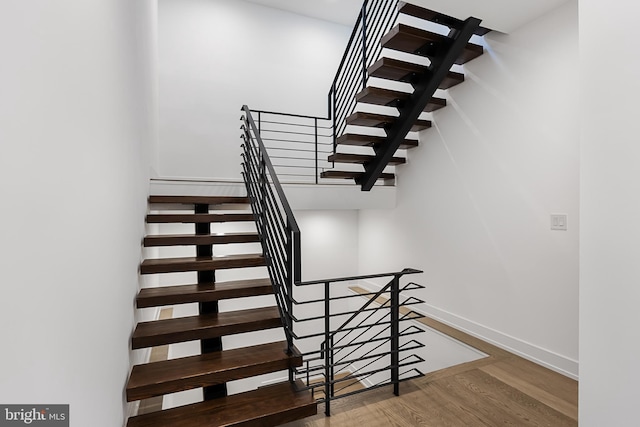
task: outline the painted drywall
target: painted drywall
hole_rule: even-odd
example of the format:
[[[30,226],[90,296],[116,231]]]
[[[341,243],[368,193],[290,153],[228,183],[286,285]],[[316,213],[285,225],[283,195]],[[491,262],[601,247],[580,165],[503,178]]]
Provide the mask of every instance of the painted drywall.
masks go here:
[[[352,28],[238,0],[159,0],[159,139],[156,171],[162,177],[181,177],[241,179],[240,134],[240,109],[243,104],[258,109],[324,116],[327,112],[327,95]]]
[[[640,248],[637,243],[640,238],[640,170],[637,163],[640,158],[638,107],[640,63],[634,33],[634,21],[640,10],[637,4],[619,0],[604,3],[593,0],[579,0],[580,11],[581,158],[580,309],[580,380],[579,391],[580,425],[586,427],[609,426],[629,426],[638,424],[637,386],[640,381],[640,368],[637,362],[640,346],[637,337],[637,327],[640,323],[638,304],[640,300]],[[611,72],[604,71],[605,63],[611,64]]]
[[[413,3],[423,7],[453,16],[463,20],[469,17],[474,16],[483,20],[482,26],[505,33],[510,33],[518,30],[527,24],[559,7],[564,3],[572,0],[547,0],[525,1],[503,0],[485,0],[481,2],[473,0],[459,0],[455,1],[445,0],[412,0],[408,3]]]
[[[112,427],[123,425],[126,408],[123,404],[123,390],[130,367],[129,339],[134,323],[133,299],[138,287],[138,266],[148,183],[148,141],[153,133],[151,92],[153,1],[47,0],[7,0],[0,3],[0,49],[2,56],[0,75],[0,139],[4,151],[0,157],[0,190],[4,205],[0,231],[3,253],[0,263],[1,301],[0,403],[7,404],[70,404],[71,425]]]
[[[303,281],[318,280],[337,277],[347,277],[356,275],[357,271],[358,249],[358,212],[354,210],[327,210],[317,211],[295,211],[296,219],[301,230],[302,276]]]
[[[571,2],[508,35],[494,33],[485,37],[486,53],[465,66],[466,83],[442,93],[447,98],[448,106],[433,115],[434,127],[420,134],[420,147],[410,151],[408,165],[398,168],[397,208],[393,210],[362,211],[360,217],[360,271],[385,270],[392,271],[405,267],[414,267],[426,271],[418,280],[428,287],[421,296],[428,302],[422,309],[444,321],[510,349],[571,376],[577,376],[578,342],[578,208],[579,155],[577,97],[578,43],[576,2]],[[568,231],[550,231],[550,216],[554,213],[568,214]]]

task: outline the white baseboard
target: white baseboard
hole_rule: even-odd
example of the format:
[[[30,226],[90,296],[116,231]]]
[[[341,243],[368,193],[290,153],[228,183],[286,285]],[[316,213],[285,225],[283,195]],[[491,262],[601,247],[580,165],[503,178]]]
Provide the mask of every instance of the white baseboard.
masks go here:
[[[425,303],[412,306],[412,310],[441,322],[512,353],[578,381],[579,361],[570,358],[488,327],[455,314]],[[362,281],[361,285],[370,290],[380,290],[381,286],[369,281]]]

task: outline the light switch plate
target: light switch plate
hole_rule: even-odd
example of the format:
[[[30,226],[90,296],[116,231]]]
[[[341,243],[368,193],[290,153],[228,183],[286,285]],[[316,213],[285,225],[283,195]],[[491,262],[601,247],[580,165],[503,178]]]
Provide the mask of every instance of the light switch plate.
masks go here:
[[[567,214],[551,214],[551,230],[555,230],[566,231],[567,229]]]

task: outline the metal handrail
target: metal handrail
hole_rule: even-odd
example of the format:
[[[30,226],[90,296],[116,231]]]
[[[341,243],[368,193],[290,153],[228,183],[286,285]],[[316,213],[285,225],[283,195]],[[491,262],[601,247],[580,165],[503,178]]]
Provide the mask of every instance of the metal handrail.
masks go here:
[[[423,302],[415,297],[400,298],[400,293],[423,288],[413,282],[400,286],[400,278],[422,272],[415,269],[406,269],[389,273],[371,274],[306,281],[302,281],[300,229],[250,109],[245,104],[242,108],[243,152],[243,174],[268,270],[273,285],[275,297],[290,352],[301,355],[307,367],[299,370],[291,368],[289,372],[290,381],[306,376],[306,387],[312,390],[321,387],[311,381],[310,374],[322,372],[321,386],[324,391],[325,413],[330,414],[332,400],[352,394],[335,389],[336,376],[341,370],[350,378],[369,382],[376,378],[377,383],[364,389],[389,384],[394,385],[394,393],[399,394],[398,386],[401,381],[423,375],[416,367],[402,373],[400,369],[420,362],[424,359],[414,354],[401,359],[400,354],[420,347],[422,345],[401,345],[400,339],[423,331],[414,325],[400,330],[400,322],[414,320],[420,316],[411,310],[401,315],[400,308]],[[363,298],[358,294],[333,296],[331,292],[355,281],[391,278],[379,291],[366,294],[367,301],[356,309],[343,310],[332,306],[350,298]],[[308,297],[303,300],[294,297],[294,289],[317,289],[324,294],[323,298]],[[295,327],[314,322],[323,322],[322,331],[310,333],[296,333]],[[315,303],[323,314],[313,314],[309,307]],[[390,299],[380,305],[378,299],[387,293]],[[299,351],[295,345],[307,345],[311,350]],[[293,313],[299,305],[304,315]],[[335,324],[338,318],[347,318]],[[379,379],[388,372],[390,376]]]
[[[300,131],[300,135],[305,135],[314,140],[306,141],[280,139],[277,135],[262,140],[287,144],[315,144],[315,150],[309,146],[307,150],[295,149],[296,152],[315,153],[314,158],[304,159],[313,162],[314,166],[298,166],[299,171],[291,170],[296,168],[295,164],[288,164],[285,160],[296,160],[292,157],[280,156],[274,167],[290,169],[286,172],[279,175],[289,177],[296,182],[313,182],[318,184],[321,173],[334,167],[333,162],[329,161],[326,155],[336,153],[337,139],[346,129],[346,119],[355,109],[357,103],[355,97],[358,92],[366,87],[368,79],[368,69],[378,58],[382,50],[379,40],[396,24],[399,13],[396,6],[399,0],[364,0],[356,19],[348,42],[328,92],[326,116],[318,116],[277,112],[266,110],[255,110],[258,131],[265,132],[261,125],[268,122],[261,119],[263,115],[270,115],[282,118],[280,122],[268,121],[273,125],[307,127],[310,133]],[[296,125],[287,121],[292,118],[305,119],[314,122],[308,125]],[[267,145],[266,149],[285,150],[281,147],[271,147]],[[325,138],[331,142],[326,143],[318,139]],[[271,129],[269,131],[277,134],[278,130]],[[326,151],[320,148],[326,146]],[[312,176],[311,169],[315,170]]]
[[[292,382],[298,375],[307,375],[307,388],[314,389],[319,387],[310,382],[309,375],[313,372],[317,372],[320,366],[313,367],[309,364],[322,364],[325,410],[329,415],[331,400],[353,393],[336,395],[336,370],[344,369],[345,359],[363,352],[367,353],[358,359],[367,363],[347,373],[351,377],[366,380],[383,372],[390,371],[390,379],[378,384],[392,384],[397,395],[399,382],[422,374],[416,369],[409,370],[413,376],[401,378],[400,368],[423,361],[420,357],[400,359],[399,353],[417,348],[413,346],[402,347],[399,339],[422,331],[412,326],[401,331],[399,327],[401,322],[420,317],[411,310],[400,317],[400,307],[413,305],[423,301],[410,296],[401,301],[400,293],[423,288],[413,282],[400,286],[400,279],[405,276],[421,273],[420,269],[409,269],[388,273],[329,278],[320,280],[302,281],[301,260],[301,232],[262,137],[249,108],[242,106],[243,174],[262,247],[290,352],[301,354],[307,366],[306,370],[296,371],[293,367],[289,372],[289,378]],[[332,296],[332,290],[350,282],[386,278],[393,278],[377,292],[367,293],[368,301],[356,310],[332,312],[332,303],[351,298],[361,298],[360,294]],[[300,300],[294,297],[294,288],[309,289],[315,286],[323,291],[325,298]],[[324,321],[323,332],[298,334],[294,331],[295,325],[315,321]],[[294,311],[296,306],[306,307],[311,304],[318,304],[323,306],[323,315],[295,316]],[[298,342],[309,340],[317,346],[313,351],[301,352],[294,346],[294,339]],[[376,305],[383,294],[391,295],[388,303]],[[338,326],[332,325],[332,318],[349,317]],[[391,361],[383,367],[373,366],[389,356]],[[334,357],[343,351],[347,352],[338,361]],[[387,351],[379,350],[388,343],[391,348]],[[374,336],[363,339],[368,332]]]

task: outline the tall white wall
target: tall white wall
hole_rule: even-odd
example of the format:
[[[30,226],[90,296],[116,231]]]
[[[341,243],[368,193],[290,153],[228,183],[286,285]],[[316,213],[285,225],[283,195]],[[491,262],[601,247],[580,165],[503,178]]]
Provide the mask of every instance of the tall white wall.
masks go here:
[[[162,177],[175,178],[240,179],[240,109],[244,103],[255,109],[323,116],[327,113],[327,95],[352,28],[238,0],[159,0],[159,140],[156,162],[157,173]]]
[[[466,82],[446,92],[448,106],[434,115],[434,128],[421,133],[421,146],[409,152],[409,164],[398,168],[397,208],[393,210],[363,211],[360,216],[360,271],[386,270],[393,271],[407,266],[426,271],[418,280],[428,287],[422,295],[427,302],[423,309],[434,316],[573,376],[577,375],[578,343],[578,239],[579,171],[577,3],[572,1],[510,34],[490,34],[485,37],[486,53],[465,66]],[[550,231],[551,213],[568,213],[568,231]]]
[[[130,366],[129,339],[134,323],[133,299],[138,287],[137,273],[148,183],[148,143],[153,133],[152,63],[154,2],[150,0],[57,0],[7,0],[0,3],[0,50],[3,59],[0,68],[0,115],[0,193],[4,204],[0,230],[2,250],[0,261],[1,302],[0,402],[4,404],[70,404],[72,425],[112,427],[124,424],[123,390]]]
[[[301,232],[302,270],[303,275],[302,280],[307,281],[341,277],[348,277],[356,275],[358,271],[358,210],[303,210],[294,212]]]
[[[640,9],[637,4],[620,0],[603,3],[595,0],[580,0],[581,110],[581,218],[580,249],[580,424],[584,427],[637,425],[638,421],[637,388],[640,378],[638,328],[640,324],[640,271],[638,261],[640,257],[640,196],[640,146],[638,139],[640,128],[638,101],[640,94],[640,57],[638,53],[635,21]]]

